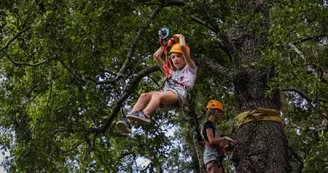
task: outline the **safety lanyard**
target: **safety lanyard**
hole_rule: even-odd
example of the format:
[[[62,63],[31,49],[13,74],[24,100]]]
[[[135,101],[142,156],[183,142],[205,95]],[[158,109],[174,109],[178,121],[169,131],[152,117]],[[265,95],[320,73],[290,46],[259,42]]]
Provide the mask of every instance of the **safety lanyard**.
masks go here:
[[[170,77],[171,73],[171,72],[173,69],[172,63],[171,62],[168,56],[167,51],[167,44],[164,39],[160,39],[160,42],[163,48],[165,57],[165,66],[164,64],[163,69],[166,75],[166,79],[168,79]]]

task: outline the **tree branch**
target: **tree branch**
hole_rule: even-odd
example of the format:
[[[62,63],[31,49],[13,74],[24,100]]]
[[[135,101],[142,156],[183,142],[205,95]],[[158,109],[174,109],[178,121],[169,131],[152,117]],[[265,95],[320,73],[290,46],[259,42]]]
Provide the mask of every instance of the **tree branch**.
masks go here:
[[[50,60],[48,59],[44,60],[40,62],[33,64],[25,62],[18,62],[12,59],[8,52],[6,52],[6,50],[13,41],[17,39],[17,38],[25,32],[29,30],[30,28],[30,26],[27,27],[16,34],[13,38],[9,40],[7,44],[3,47],[0,47],[1,53],[2,51],[5,55],[13,64],[18,66],[19,65],[36,66],[37,66],[41,65],[45,63]]]
[[[318,71],[309,64],[307,62],[305,57],[304,56],[303,52],[300,51],[294,44],[290,43],[288,44],[303,60],[304,61],[307,63],[305,65],[308,71],[314,74],[316,79],[320,81],[321,79],[320,71]]]
[[[43,64],[49,61],[48,59],[42,61],[34,64],[32,64],[25,62],[18,62],[12,59],[10,55],[4,50],[6,49],[0,48],[1,50],[5,55],[13,64],[17,66],[20,65],[34,66],[38,66]]]
[[[91,81],[95,83],[96,84],[113,84],[113,85],[117,83],[114,80],[110,81],[112,80],[102,81],[98,81],[90,77],[76,74],[75,70],[71,70],[61,59],[62,58],[56,58],[62,65],[71,75],[77,79],[82,82],[86,82]]]
[[[1,49],[6,50],[12,42],[25,32],[30,29],[30,26],[27,27],[21,31],[19,32],[11,39],[9,41],[6,45],[7,46],[5,46]]]
[[[229,53],[227,53],[230,58],[236,69],[239,67],[239,61],[237,61],[237,57],[239,56],[238,52],[239,52],[236,48],[227,34],[228,33],[224,33],[219,36],[222,41],[222,42],[225,46],[227,50],[224,51]]]
[[[158,6],[152,13],[145,24],[141,27],[137,33],[136,37],[133,40],[129,48],[129,49],[126,60],[120,69],[115,78],[110,79],[101,81],[96,80],[92,78],[83,76],[79,76],[71,70],[61,61],[61,63],[73,76],[79,80],[84,82],[91,81],[95,83],[96,84],[110,84],[114,85],[121,79],[122,79],[127,69],[137,45],[140,39],[142,34],[144,33],[146,29],[152,22],[162,9],[169,6],[181,6],[185,5],[185,3],[181,1],[177,0],[163,0]]]
[[[213,32],[217,35],[219,32],[218,28],[215,28],[210,25],[209,25],[204,21],[194,16],[191,16],[191,20],[192,19],[197,23],[207,28]],[[223,44],[221,39],[217,39],[218,43],[219,41],[219,46],[229,57],[231,56],[229,51],[228,50],[226,46],[223,45],[225,44]]]
[[[321,98],[314,100],[312,99],[305,94],[301,91],[297,89],[293,88],[289,88],[285,89],[282,89],[282,91],[287,92],[292,92],[290,91],[295,92],[298,94],[303,98],[307,100],[308,102],[312,103],[318,101],[325,102],[323,103],[328,103],[328,100],[324,99],[319,99]]]
[[[304,166],[304,163],[301,157],[300,155],[299,157],[299,154],[295,152],[295,151],[292,147],[288,146],[289,149],[291,153],[297,161],[299,164],[299,166],[297,170],[297,173],[301,173]]]
[[[218,30],[214,28],[210,25],[209,25],[204,21],[194,16],[191,16],[191,20],[192,19],[197,23],[207,28],[217,34],[218,32]]]
[[[228,77],[231,78],[235,75],[233,70],[230,68],[225,67],[220,64],[216,62],[215,62],[209,58],[198,58],[193,60],[195,61],[195,62],[197,66],[199,66],[208,69],[212,71],[219,72],[221,74],[223,74]]]
[[[96,135],[93,136],[92,144],[89,144],[91,143],[87,141],[88,146],[85,150],[85,152],[83,156],[83,162],[85,162],[87,158],[90,154],[94,147],[95,147]]]
[[[185,3],[179,0],[160,0],[160,1],[165,7],[170,6],[181,6],[185,5]]]
[[[113,79],[101,81],[99,81],[91,80],[97,84],[110,84],[114,85],[116,84],[118,80],[122,79],[123,76],[127,69],[132,57],[135,50],[136,46],[140,39],[142,34],[144,33],[146,29],[152,22],[162,9],[169,6],[181,6],[186,4],[182,1],[176,0],[169,1],[165,0],[163,1],[161,1],[161,3],[152,13],[145,24],[141,27],[137,33],[136,37],[133,40],[129,48],[129,50],[127,56],[127,57],[124,63],[117,74],[117,76]]]
[[[292,42],[291,44],[295,45],[308,41],[315,39],[323,38],[324,37],[328,37],[328,34],[318,34],[316,35],[307,37],[297,41]]]
[[[101,127],[95,128],[90,128],[86,130],[86,135],[88,135],[92,133],[103,133],[107,130],[114,119],[117,115],[117,114],[120,110],[120,108],[125,100],[128,98],[133,91],[138,85],[140,81],[144,76],[149,75],[149,74],[160,70],[160,69],[157,65],[146,68],[138,73],[134,77],[127,85],[124,92],[116,102],[113,107],[108,119],[107,119],[105,124]]]
[[[295,92],[305,99],[309,102],[311,102],[309,103],[313,102],[313,100],[301,91],[297,89],[293,88],[289,88],[285,89],[282,89],[282,91],[287,92],[291,92],[289,91]]]
[[[60,151],[63,153],[67,153],[70,152],[74,150],[84,142],[81,141],[76,143],[72,146],[72,148],[68,150],[64,150]]]
[[[66,65],[61,59],[62,58],[56,58],[68,72],[73,76],[80,81],[85,82],[87,82],[87,80],[86,80],[82,77],[79,76],[72,70],[67,66]]]
[[[130,62],[134,52],[137,44],[140,39],[142,34],[144,33],[146,29],[151,23],[159,12],[165,7],[161,5],[157,7],[150,16],[145,24],[141,27],[137,33],[136,37],[133,40],[131,44],[125,61],[123,65],[119,71],[115,79],[114,78],[115,83],[124,76],[124,74],[128,67],[128,65]],[[109,82],[114,82],[112,81],[106,81]]]
[[[219,46],[230,58],[233,63],[234,61],[234,57],[237,57],[237,54],[233,52],[237,52],[233,44],[232,43],[225,34],[218,35],[219,33],[219,32],[218,28],[215,28],[210,25],[209,25],[204,21],[194,16],[191,16],[191,20],[192,19],[196,22],[212,31],[213,32],[220,37],[216,40],[219,42]],[[233,51],[229,51],[229,48],[226,46],[224,45],[229,45],[231,50]],[[225,42],[225,44],[222,43]]]
[[[146,76],[148,77],[156,84],[159,89],[161,86],[154,78],[148,75]]]

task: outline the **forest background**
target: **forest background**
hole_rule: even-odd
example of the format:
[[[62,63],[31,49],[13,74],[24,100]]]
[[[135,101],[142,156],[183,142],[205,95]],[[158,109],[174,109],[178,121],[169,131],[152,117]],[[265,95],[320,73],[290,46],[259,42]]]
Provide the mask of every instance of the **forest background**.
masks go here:
[[[0,128],[1,132],[0,146],[5,156],[1,165],[9,172],[196,172],[205,172],[202,162],[203,142],[200,135],[200,129],[204,120],[204,108],[209,99],[213,98],[222,101],[226,111],[218,126],[222,133],[237,140],[237,145],[233,154],[223,161],[227,172],[328,172],[328,141],[327,128],[328,92],[327,88],[328,72],[328,11],[326,1],[316,0],[295,1],[291,0],[224,0],[220,1],[204,0],[37,0],[12,0],[0,2]],[[133,134],[129,136],[122,135],[115,127],[115,122],[124,117],[141,93],[156,90],[164,80],[164,74],[160,71],[152,57],[159,46],[158,31],[162,26],[169,27],[172,37],[174,33],[184,34],[191,49],[191,55],[198,68],[196,83],[185,106],[175,111],[153,113],[151,126],[135,126]],[[279,110],[283,123],[269,121],[251,122],[238,127],[236,117],[239,113],[264,108]]]

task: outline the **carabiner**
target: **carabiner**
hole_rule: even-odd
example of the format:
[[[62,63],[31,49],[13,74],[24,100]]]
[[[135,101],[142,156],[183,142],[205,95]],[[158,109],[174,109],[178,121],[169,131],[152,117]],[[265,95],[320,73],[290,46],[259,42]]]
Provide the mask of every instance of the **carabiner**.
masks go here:
[[[167,27],[164,27],[160,28],[160,29],[158,33],[159,38],[164,40],[165,39],[169,36],[169,29]]]

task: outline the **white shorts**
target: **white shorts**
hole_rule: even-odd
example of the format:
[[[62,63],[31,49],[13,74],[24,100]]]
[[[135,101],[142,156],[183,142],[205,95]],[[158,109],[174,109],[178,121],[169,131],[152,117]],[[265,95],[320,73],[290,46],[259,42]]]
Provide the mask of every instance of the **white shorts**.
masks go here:
[[[160,108],[160,109],[165,110],[171,110],[176,108],[179,107],[183,106],[187,99],[188,93],[186,90],[181,87],[175,86],[177,87],[169,88],[164,88],[164,91],[171,91],[176,95],[177,103],[178,104],[171,104],[163,105],[165,106]]]
[[[218,150],[217,148],[205,147],[204,156],[203,158],[204,162],[205,165],[211,161],[217,161],[219,164],[220,162]]]

